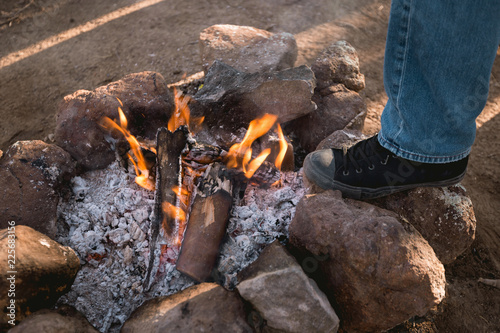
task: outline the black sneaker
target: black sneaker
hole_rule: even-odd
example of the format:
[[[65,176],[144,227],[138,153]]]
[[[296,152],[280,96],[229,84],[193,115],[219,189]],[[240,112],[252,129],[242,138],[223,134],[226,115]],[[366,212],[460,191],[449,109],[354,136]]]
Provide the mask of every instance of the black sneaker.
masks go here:
[[[321,188],[339,190],[347,197],[357,199],[364,199],[375,198],[418,187],[441,187],[454,185],[461,181],[465,175],[468,161],[468,156],[456,162],[437,164],[415,162],[398,157],[380,145],[377,136],[359,142],[349,149],[328,149],[315,151],[306,156],[303,167],[303,171],[307,179]]]

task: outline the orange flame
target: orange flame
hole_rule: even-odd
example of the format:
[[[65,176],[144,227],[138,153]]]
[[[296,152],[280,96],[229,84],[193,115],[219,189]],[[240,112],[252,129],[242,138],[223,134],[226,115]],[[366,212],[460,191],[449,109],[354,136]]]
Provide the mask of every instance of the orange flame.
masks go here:
[[[188,104],[191,99],[190,97],[182,94],[182,92],[178,92],[174,86],[174,95],[175,109],[171,117],[168,122],[167,127],[169,131],[174,132],[178,128],[183,125],[187,126],[190,131],[193,131],[192,128],[201,125],[205,117],[195,118],[191,118],[190,114],[190,110]]]
[[[277,115],[266,114],[261,117],[250,122],[248,129],[241,143],[234,144],[229,150],[227,157],[227,168],[236,168],[241,167],[246,177],[251,178],[255,172],[268,156],[270,152],[268,149],[264,150],[258,157],[251,161],[252,155],[252,150],[251,146],[256,139],[268,132],[277,120]]]
[[[135,159],[130,154],[126,154],[132,162],[134,166],[136,174],[135,182],[139,185],[151,191],[154,191],[155,187],[154,181],[149,178],[149,170],[146,165],[146,161],[142,153],[140,144],[136,138],[127,130],[128,123],[127,120],[120,106],[118,107],[119,119],[119,124],[107,117],[102,117],[100,125],[109,130],[117,130],[123,134],[130,146]],[[123,106],[122,102],[117,98],[121,106]]]
[[[288,145],[284,137],[280,124],[277,124],[277,129],[276,131],[279,137],[279,142],[280,150],[275,160],[275,164],[278,169],[281,170],[283,160],[284,160],[287,151]]]

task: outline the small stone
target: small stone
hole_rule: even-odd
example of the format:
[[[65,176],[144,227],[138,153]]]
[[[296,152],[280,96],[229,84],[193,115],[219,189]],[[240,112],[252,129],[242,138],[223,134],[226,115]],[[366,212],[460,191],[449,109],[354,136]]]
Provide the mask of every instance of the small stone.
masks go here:
[[[360,95],[356,92],[348,89],[342,84],[337,84],[319,92],[315,92],[313,100],[318,106],[318,109],[306,115],[287,124],[285,128],[288,132],[293,132],[298,138],[302,147],[308,152],[314,151],[320,142],[336,131],[343,129],[356,119],[362,125],[366,116],[366,105]]]
[[[243,304],[237,293],[228,291],[214,283],[203,283],[186,289],[176,294],[170,296],[154,298],[146,302],[133,312],[121,329],[121,333],[164,332],[252,332],[246,321],[246,315],[243,308]]]
[[[51,333],[55,332],[66,333],[71,333],[75,332],[82,333],[98,333],[98,331],[86,320],[84,316],[75,309],[67,305],[63,305],[56,310],[43,309],[32,314],[25,319],[19,324],[10,329],[9,332],[14,333]]]
[[[444,299],[446,283],[443,266],[426,240],[409,223],[399,220],[396,213],[385,210],[364,202],[342,198],[340,191],[327,191],[322,193],[303,197],[297,206],[296,213],[289,228],[290,236],[290,243],[307,257],[323,259],[315,262],[326,282],[325,294],[337,304],[336,310],[342,319],[342,328],[349,332],[375,332],[389,329],[415,316],[422,316]]]
[[[80,262],[76,254],[71,248],[63,246],[29,227],[17,224],[14,229],[0,229],[0,251],[6,255],[0,257],[0,309],[3,314],[0,318],[0,328],[12,327],[7,322],[10,318],[6,315],[10,311],[7,307],[11,299],[15,299],[15,317],[16,323],[24,319],[27,315],[40,309],[52,307],[60,296],[69,290],[80,267]],[[7,254],[15,238],[15,262],[9,261]],[[12,286],[11,281],[15,281],[15,297],[8,297],[8,293]],[[17,273],[9,273],[13,270]],[[10,280],[13,276],[15,280]]]
[[[316,77],[318,89],[323,89],[328,87],[337,83],[342,83],[349,89],[358,92],[365,87],[365,82],[364,75],[360,73],[359,64],[359,59],[356,51],[347,41],[338,41],[324,50],[316,60],[311,67]]]
[[[296,260],[285,249],[277,240],[276,241],[264,249],[257,260],[243,270],[238,275],[239,284],[237,288],[241,296],[252,304],[266,322],[270,328],[287,332],[337,332],[339,321],[327,298],[312,279],[308,278]]]
[[[298,52],[297,44],[292,34],[283,32],[274,34],[270,32],[252,27],[247,26],[227,25],[214,25],[203,30],[200,34],[199,43],[203,69],[206,73],[215,60],[221,61],[240,71],[249,73],[260,72],[272,72],[294,67]]]

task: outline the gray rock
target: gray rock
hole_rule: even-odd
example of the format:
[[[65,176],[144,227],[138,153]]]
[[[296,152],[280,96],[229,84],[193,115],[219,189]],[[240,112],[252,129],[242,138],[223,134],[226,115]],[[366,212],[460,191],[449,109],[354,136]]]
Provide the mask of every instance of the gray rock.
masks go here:
[[[342,319],[342,327],[347,332],[373,332],[386,330],[416,315],[423,316],[430,309],[441,302],[445,295],[445,282],[444,268],[427,242],[410,224],[399,220],[397,214],[363,202],[347,199],[343,199],[339,191],[327,191],[320,194],[305,196],[298,204],[295,216],[290,226],[290,241],[292,245],[309,256],[323,256],[324,260],[318,261],[318,266],[323,277],[327,280],[325,292],[337,305],[335,309]]]
[[[447,264],[451,263],[471,245],[475,237],[476,221],[472,203],[465,190],[461,185],[440,188],[418,188],[408,191],[397,193],[371,202],[376,205],[395,212],[407,219],[422,235],[429,243],[442,263]]]
[[[58,146],[35,140],[33,141],[19,141],[12,145],[0,161],[0,228],[7,228],[8,221],[15,221],[17,225],[27,225],[42,233],[54,238],[56,234],[57,206],[59,199],[58,190],[75,174],[75,162],[68,153]]]
[[[325,49],[315,61],[311,67],[317,79],[317,83],[318,89],[323,89],[328,87],[337,83],[341,83],[351,90],[358,92],[365,87],[365,82],[364,75],[360,73],[359,64],[359,59],[356,51],[347,41],[338,41]]]
[[[276,241],[264,249],[257,260],[238,274],[239,283],[237,288],[243,298],[250,302],[266,321],[269,328],[289,332],[337,332],[339,321],[327,298],[312,279],[308,278],[293,256],[291,256],[279,242]]]
[[[203,283],[186,289],[174,295],[152,299],[146,302],[133,312],[122,328],[121,333],[127,333],[136,332],[140,333],[147,332],[252,332],[251,328],[247,323],[242,301],[236,293],[228,291],[214,283]]]
[[[314,91],[315,81],[312,71],[308,67],[303,66],[272,73],[254,73],[250,74],[241,72],[217,60],[209,70],[206,76],[204,85],[194,97],[195,102],[191,106],[191,110],[194,116],[205,116],[204,124],[212,132],[236,133],[240,128],[247,128],[250,122],[266,113],[278,115],[278,122],[283,123],[302,116],[314,110],[317,106],[311,100]]]
[[[0,319],[0,328],[11,327],[8,322],[11,309],[7,308],[11,304],[11,300],[15,299],[15,319],[17,323],[22,320],[30,313],[46,308],[52,307],[60,296],[69,290],[80,267],[80,262],[76,254],[71,248],[63,246],[44,235],[26,226],[16,225],[15,231],[6,229],[0,230],[0,252],[6,254],[0,257],[0,308],[3,314]],[[15,263],[8,261],[7,253],[12,247],[14,236],[10,236],[15,234]],[[12,288],[12,281],[15,281],[15,288]],[[16,273],[8,273],[12,271]]]
[[[133,135],[153,139],[156,133],[157,128],[166,124],[173,110],[174,105],[172,93],[168,90],[165,80],[159,73],[151,72],[143,72],[134,74],[130,74],[120,80],[98,88],[94,91],[79,90],[72,94],[65,97],[57,112],[56,125],[54,136],[55,143],[70,153],[80,165],[89,170],[100,169],[110,164],[116,157],[115,150],[122,154],[128,150],[128,144],[121,133],[110,133],[100,125],[101,119],[105,116],[112,119],[118,119],[119,98],[124,105],[123,110],[128,121],[128,128]]]
[[[60,333],[98,333],[98,331],[86,320],[84,316],[75,309],[67,305],[64,305],[56,310],[43,309],[32,314],[25,319],[19,324],[12,328],[9,333]]]
[[[235,68],[240,71],[249,73],[258,72],[272,72],[294,67],[298,52],[297,44],[292,34],[283,32],[274,34],[270,32],[252,27],[231,25],[214,25],[203,30],[200,34],[199,42],[202,65],[205,72],[206,73],[215,60],[221,61]]]
[[[287,131],[295,133],[299,140],[302,147],[309,152],[314,151],[320,142],[336,131],[344,128],[356,119],[359,125],[354,128],[359,130],[362,128],[366,114],[366,105],[361,97],[358,93],[348,89],[342,84],[336,84],[320,91],[316,90],[313,100],[318,106],[317,110],[312,112],[307,115],[288,123],[285,128]]]

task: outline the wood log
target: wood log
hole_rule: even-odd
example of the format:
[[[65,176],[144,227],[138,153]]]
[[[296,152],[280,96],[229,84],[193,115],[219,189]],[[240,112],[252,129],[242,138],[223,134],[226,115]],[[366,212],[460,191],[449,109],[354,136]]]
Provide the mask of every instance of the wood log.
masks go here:
[[[206,281],[210,276],[216,261],[220,245],[224,236],[229,218],[232,204],[232,188],[231,179],[223,165],[219,163],[216,163],[207,169],[204,178],[200,183],[191,211],[180,253],[177,263],[177,270],[189,276],[199,282]]]
[[[179,181],[181,172],[181,166],[180,157],[186,146],[189,132],[186,126],[181,126],[176,131],[171,132],[165,128],[160,128],[157,133],[157,145],[156,149],[157,155],[156,186],[154,212],[155,217],[152,222],[149,243],[150,253],[148,269],[144,283],[146,290],[150,287],[151,276],[155,274],[154,270],[155,266],[155,258],[158,262],[160,253],[157,250],[158,237],[160,233],[160,228],[163,226],[165,236],[170,242],[176,232],[175,219],[163,213],[162,205],[165,201],[176,206],[177,198],[173,190],[174,186],[179,185]]]

